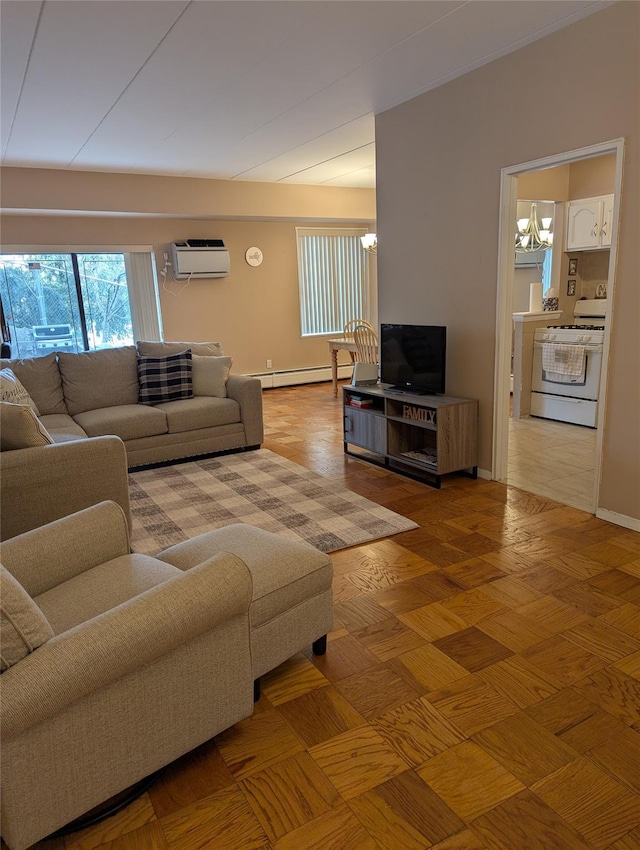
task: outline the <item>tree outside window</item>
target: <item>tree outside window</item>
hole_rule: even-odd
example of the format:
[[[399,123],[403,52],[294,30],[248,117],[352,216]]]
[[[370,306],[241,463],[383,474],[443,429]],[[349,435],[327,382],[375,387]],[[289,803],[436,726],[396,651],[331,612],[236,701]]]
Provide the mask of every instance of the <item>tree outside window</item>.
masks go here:
[[[134,341],[128,288],[123,253],[67,254],[37,254],[3,255],[0,264],[0,292],[6,327],[11,337],[12,357],[27,357],[43,355],[55,350],[85,351],[130,344]]]

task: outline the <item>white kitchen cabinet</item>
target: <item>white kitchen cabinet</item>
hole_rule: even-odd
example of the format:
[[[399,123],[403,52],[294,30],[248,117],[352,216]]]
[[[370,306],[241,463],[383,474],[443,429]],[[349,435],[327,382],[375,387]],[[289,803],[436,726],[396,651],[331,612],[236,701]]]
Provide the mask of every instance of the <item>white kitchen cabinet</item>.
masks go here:
[[[567,232],[566,251],[599,249],[611,246],[611,234],[613,221],[614,195],[608,195],[593,198],[570,201],[567,206]]]
[[[610,195],[603,198],[603,221],[601,229],[601,245],[604,247],[610,247],[612,243],[612,236],[614,205],[614,195]]]

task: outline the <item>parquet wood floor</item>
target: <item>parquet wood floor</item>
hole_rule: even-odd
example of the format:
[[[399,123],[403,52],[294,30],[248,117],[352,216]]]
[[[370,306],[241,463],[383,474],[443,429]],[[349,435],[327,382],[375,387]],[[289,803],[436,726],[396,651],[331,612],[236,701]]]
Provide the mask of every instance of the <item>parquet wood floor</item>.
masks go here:
[[[84,832],[39,844],[38,850],[400,850],[639,850],[640,842],[640,536],[580,511],[499,483],[448,475],[439,491],[343,455],[341,434],[342,410],[327,384],[266,391],[264,397],[268,448],[418,522],[419,529],[334,554],[335,627],[324,658],[303,652],[265,677],[254,715],[166,768],[150,791],[120,814]]]

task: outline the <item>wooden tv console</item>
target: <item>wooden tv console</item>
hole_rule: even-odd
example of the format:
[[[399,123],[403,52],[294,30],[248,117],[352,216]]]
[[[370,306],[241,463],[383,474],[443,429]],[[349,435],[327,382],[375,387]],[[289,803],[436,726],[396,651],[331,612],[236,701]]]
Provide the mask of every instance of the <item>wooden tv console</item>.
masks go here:
[[[472,478],[477,478],[477,434],[478,400],[418,394],[393,390],[389,386],[379,384],[374,386],[343,386],[344,439],[344,453],[372,462],[439,488],[443,474],[465,470]]]

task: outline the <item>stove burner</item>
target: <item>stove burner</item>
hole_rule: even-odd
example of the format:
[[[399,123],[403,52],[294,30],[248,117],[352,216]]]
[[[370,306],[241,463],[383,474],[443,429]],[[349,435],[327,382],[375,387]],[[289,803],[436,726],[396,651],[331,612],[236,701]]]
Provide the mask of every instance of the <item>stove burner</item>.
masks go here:
[[[547,326],[548,329],[560,329],[583,330],[600,331],[604,331],[604,326],[590,325],[586,325],[566,324],[568,325],[563,325]]]

